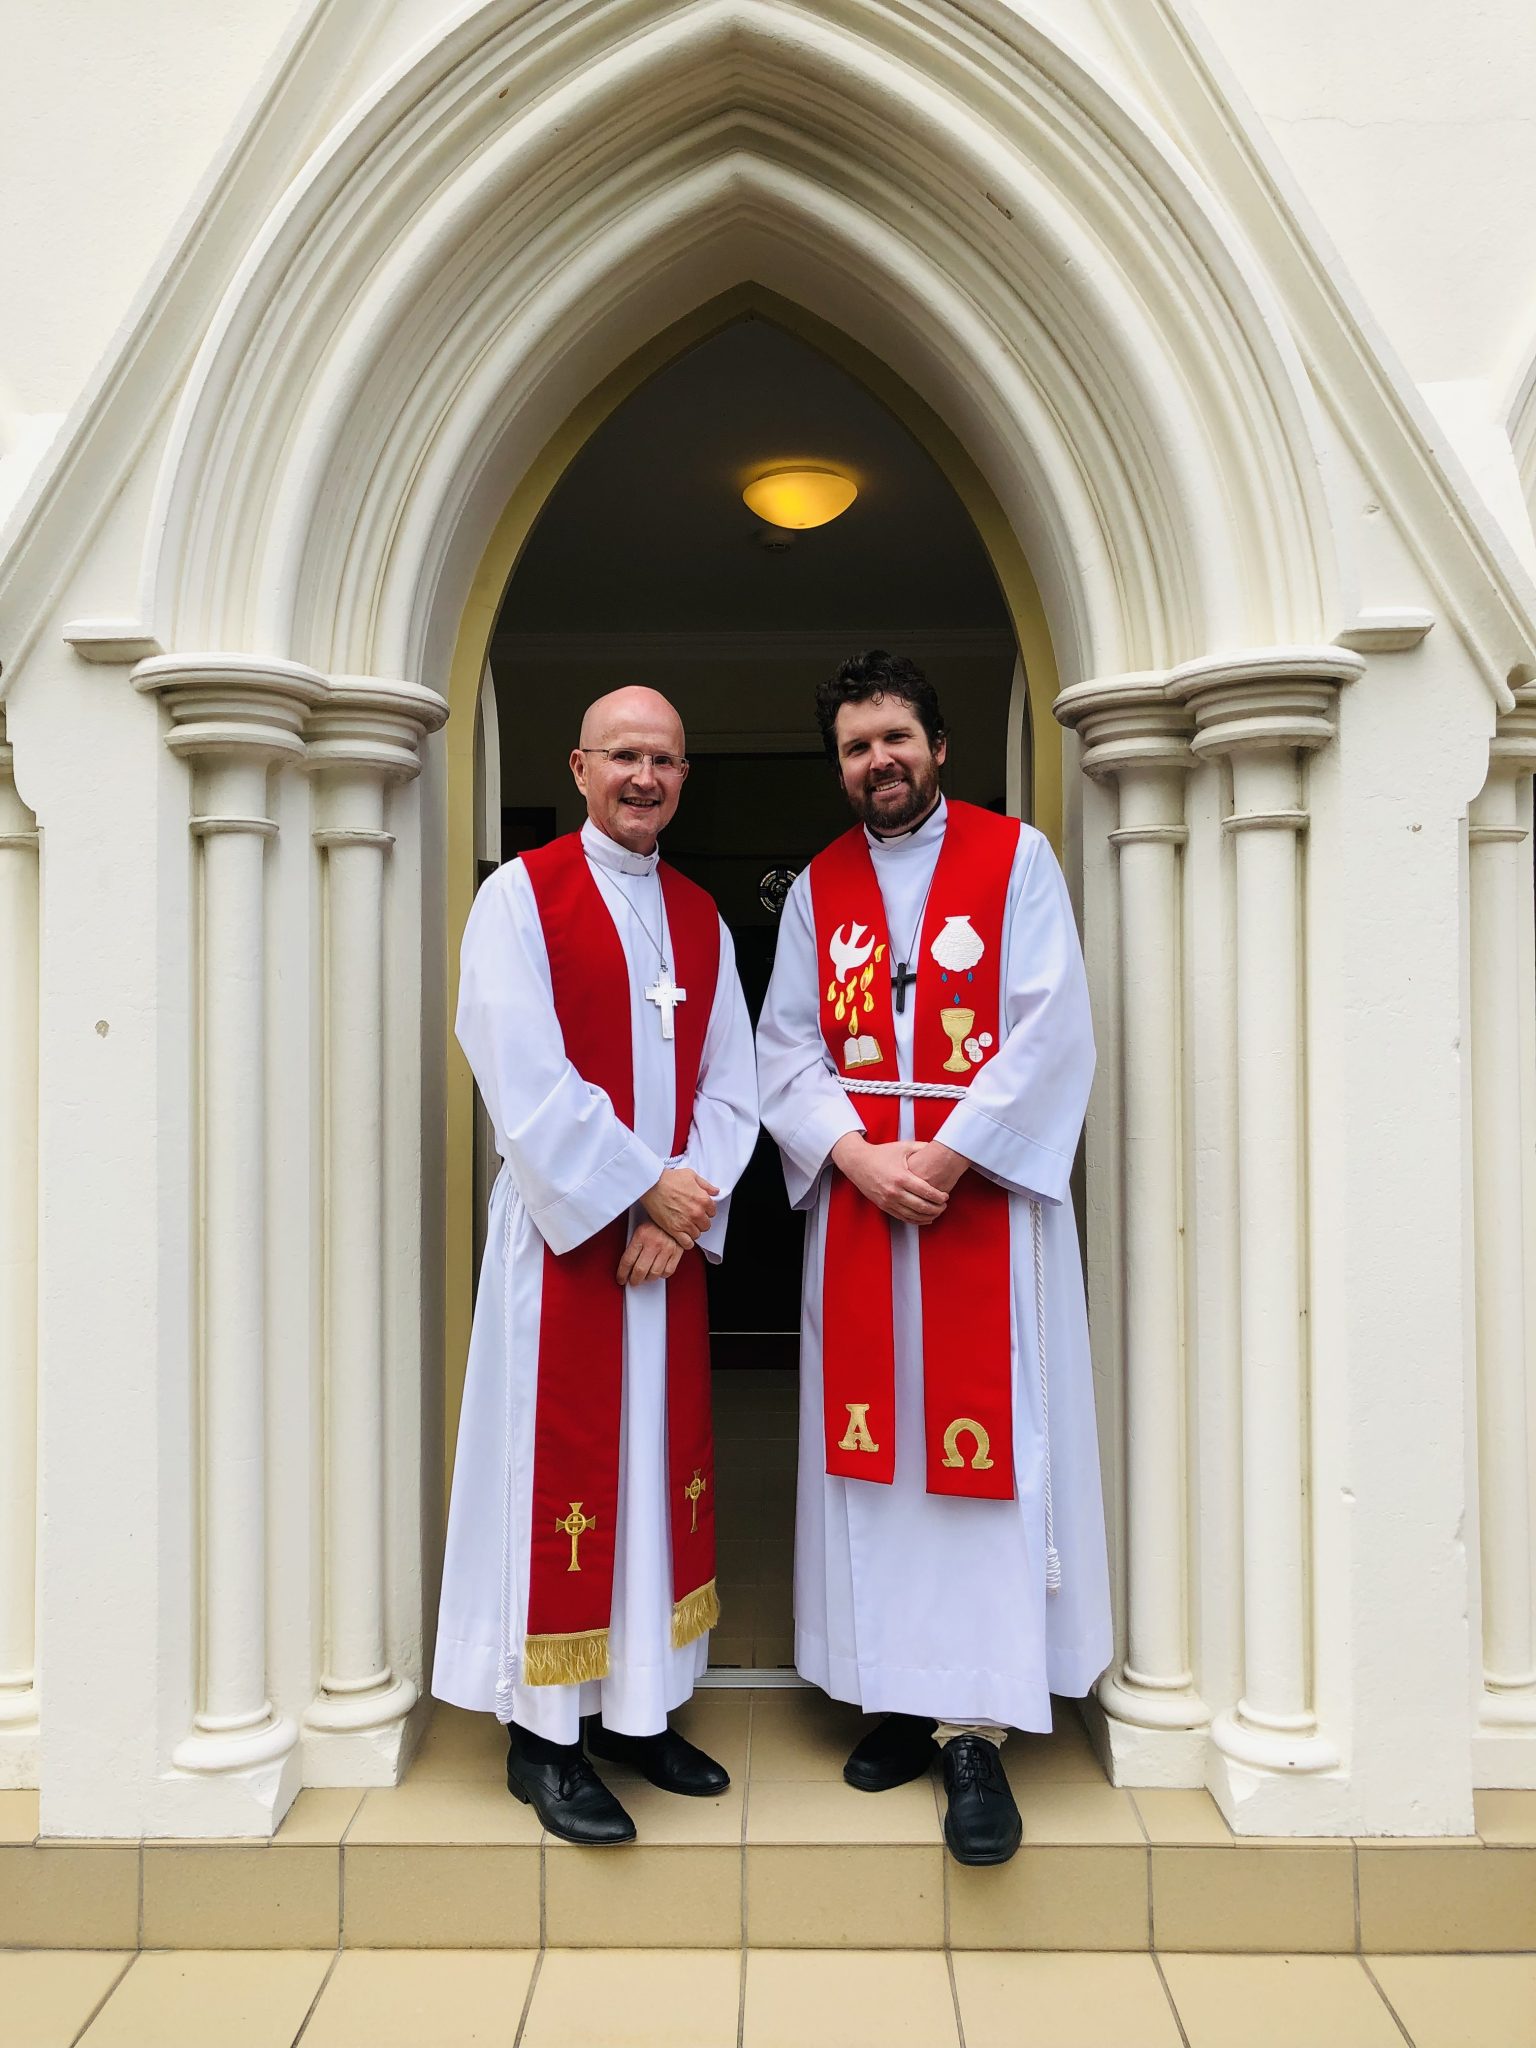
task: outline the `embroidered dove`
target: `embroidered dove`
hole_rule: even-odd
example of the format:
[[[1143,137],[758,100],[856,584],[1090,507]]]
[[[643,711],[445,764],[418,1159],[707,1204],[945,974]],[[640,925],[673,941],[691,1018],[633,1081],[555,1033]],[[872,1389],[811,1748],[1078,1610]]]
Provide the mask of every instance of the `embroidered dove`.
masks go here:
[[[874,949],[874,935],[856,921],[852,926],[848,938],[844,936],[846,927],[840,925],[832,935],[828,947],[837,979],[842,982],[868,961]]]

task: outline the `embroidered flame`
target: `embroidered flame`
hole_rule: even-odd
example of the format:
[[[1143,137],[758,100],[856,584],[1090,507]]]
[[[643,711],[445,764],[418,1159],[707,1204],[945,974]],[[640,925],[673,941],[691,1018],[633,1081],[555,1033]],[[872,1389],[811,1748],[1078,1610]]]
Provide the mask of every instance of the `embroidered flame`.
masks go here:
[[[876,965],[882,961],[886,948],[882,942],[874,946],[872,958],[866,950],[860,953],[860,960],[864,962],[861,972],[857,962],[843,979],[834,978],[827,987],[826,1000],[833,1005],[834,1018],[840,1025],[846,1021],[850,1036],[857,1037],[860,1030],[860,1016],[873,1013],[874,999],[871,990]],[[829,949],[836,953],[841,926]],[[855,926],[856,933],[864,928]]]

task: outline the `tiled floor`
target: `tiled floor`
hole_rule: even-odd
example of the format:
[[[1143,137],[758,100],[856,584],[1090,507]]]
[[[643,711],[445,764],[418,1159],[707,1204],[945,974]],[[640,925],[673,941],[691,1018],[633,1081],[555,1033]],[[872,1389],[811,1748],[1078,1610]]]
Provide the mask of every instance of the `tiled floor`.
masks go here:
[[[582,1851],[548,1838],[503,1786],[504,1734],[492,1719],[439,1708],[402,1787],[302,1792],[272,1843],[39,1843],[37,1795],[0,1792],[0,1948],[127,1950],[653,1949],[894,1951],[1316,1956],[1510,1955],[1536,1950],[1536,1792],[1479,1794],[1476,1836],[1433,1843],[1236,1841],[1205,1792],[1117,1790],[1106,1782],[1074,1709],[1064,1704],[1053,1736],[1011,1736],[1002,1753],[1023,1810],[1024,1846],[1002,1869],[963,1869],[944,1853],[938,1775],[873,1798],[846,1787],[840,1770],[862,1718],[812,1691],[700,1692],[676,1723],[728,1766],[734,1782],[721,1799],[674,1799],[617,1768],[604,1773],[637,1820],[639,1843],[617,1851]]]
[[[27,1952],[0,1953],[0,2048],[356,2048],[713,2048],[1205,2048],[1457,2048],[1536,2048],[1536,1957],[1389,1957],[1006,1954],[869,1951],[683,1950],[372,1950],[345,1951]]]
[[[798,1377],[794,1370],[734,1367],[713,1372],[716,1476],[719,1511],[717,1571],[723,1618],[711,1641],[711,1660],[717,1666],[768,1669],[793,1664],[792,1581]]]

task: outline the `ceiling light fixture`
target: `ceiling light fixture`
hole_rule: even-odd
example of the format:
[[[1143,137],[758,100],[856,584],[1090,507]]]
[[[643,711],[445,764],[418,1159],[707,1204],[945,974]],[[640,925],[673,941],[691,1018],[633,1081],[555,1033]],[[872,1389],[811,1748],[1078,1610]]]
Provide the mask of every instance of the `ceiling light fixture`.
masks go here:
[[[771,525],[797,531],[820,527],[837,518],[851,506],[857,495],[857,487],[849,477],[829,468],[804,466],[775,469],[752,481],[743,492],[744,501],[752,512]]]

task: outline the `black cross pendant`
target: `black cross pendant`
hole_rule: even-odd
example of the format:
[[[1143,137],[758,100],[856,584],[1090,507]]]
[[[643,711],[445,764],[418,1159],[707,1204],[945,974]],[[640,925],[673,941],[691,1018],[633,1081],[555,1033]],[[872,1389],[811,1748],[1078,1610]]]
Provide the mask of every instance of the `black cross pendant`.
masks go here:
[[[914,983],[917,977],[915,971],[904,961],[896,965],[892,976],[895,999],[895,1008],[898,1013],[904,1012],[906,991],[909,986]]]

